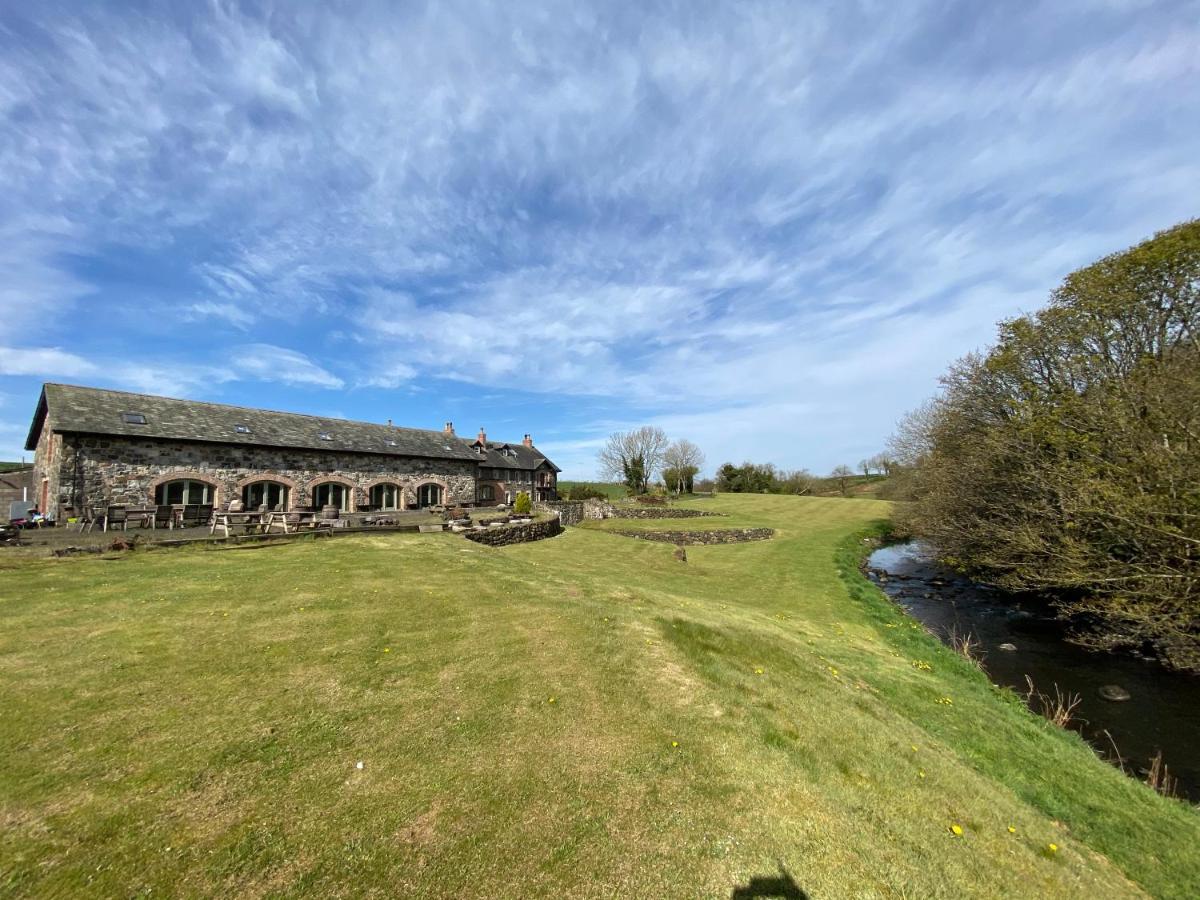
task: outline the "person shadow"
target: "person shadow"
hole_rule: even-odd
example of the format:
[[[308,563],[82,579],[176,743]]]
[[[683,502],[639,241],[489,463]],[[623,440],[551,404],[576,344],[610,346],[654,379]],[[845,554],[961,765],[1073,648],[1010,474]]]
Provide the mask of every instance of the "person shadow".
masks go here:
[[[809,900],[809,896],[796,882],[780,862],[778,875],[752,876],[747,884],[735,886],[731,894],[731,900],[753,900],[753,898],[782,898],[782,900]]]

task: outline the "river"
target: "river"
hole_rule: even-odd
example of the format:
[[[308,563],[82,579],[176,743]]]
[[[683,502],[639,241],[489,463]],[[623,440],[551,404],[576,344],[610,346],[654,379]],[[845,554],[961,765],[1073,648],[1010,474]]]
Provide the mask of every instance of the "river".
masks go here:
[[[867,574],[899,605],[947,643],[952,630],[973,635],[980,643],[986,672],[994,682],[1027,693],[1026,674],[1041,692],[1053,696],[1055,685],[1064,692],[1081,696],[1072,726],[1107,758],[1113,758],[1112,742],[1118,747],[1127,771],[1140,776],[1160,749],[1171,775],[1178,779],[1177,794],[1200,803],[1200,676],[1174,672],[1151,660],[1090,651],[1066,640],[1065,626],[1035,602],[970,582],[935,561],[917,542],[884,546],[870,555]],[[1099,689],[1106,685],[1119,685],[1132,695],[1128,701],[1113,702],[1100,698]],[[1015,650],[1000,649],[1002,644],[1015,645]]]

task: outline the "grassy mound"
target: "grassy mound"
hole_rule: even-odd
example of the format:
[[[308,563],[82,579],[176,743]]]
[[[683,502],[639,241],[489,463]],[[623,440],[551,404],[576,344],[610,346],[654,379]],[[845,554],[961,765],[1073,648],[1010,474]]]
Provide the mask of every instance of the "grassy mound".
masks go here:
[[[774,541],[688,549],[688,563],[675,561],[672,547],[581,528],[550,541],[491,550],[449,534],[360,536],[250,550],[192,550],[61,561],[0,559],[0,810],[0,893],[8,895],[282,895],[501,897],[725,897],[759,879],[790,879],[811,896],[1189,896],[1200,881],[1200,817],[1192,808],[1159,797],[1102,762],[1075,736],[1051,728],[903,618],[856,571],[856,536],[889,513],[882,501],[722,495],[704,504],[739,525],[774,527]]]

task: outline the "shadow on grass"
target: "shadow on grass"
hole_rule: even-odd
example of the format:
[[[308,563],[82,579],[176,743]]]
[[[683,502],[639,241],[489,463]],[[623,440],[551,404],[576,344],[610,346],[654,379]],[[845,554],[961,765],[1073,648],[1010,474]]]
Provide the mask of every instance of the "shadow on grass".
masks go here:
[[[747,884],[734,887],[730,900],[752,900],[752,898],[784,898],[784,900],[808,900],[808,895],[780,863],[778,875],[762,876],[752,876]]]

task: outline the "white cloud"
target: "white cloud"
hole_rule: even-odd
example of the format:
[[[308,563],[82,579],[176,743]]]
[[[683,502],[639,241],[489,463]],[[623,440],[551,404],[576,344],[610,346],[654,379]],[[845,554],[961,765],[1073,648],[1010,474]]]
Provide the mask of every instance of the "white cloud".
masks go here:
[[[0,375],[25,375],[43,378],[82,377],[94,374],[98,370],[95,364],[81,357],[58,348],[30,348],[0,347]]]
[[[191,304],[187,310],[191,317],[200,318],[211,317],[224,320],[234,327],[244,330],[256,321],[257,317],[246,309],[243,305],[232,303],[221,303],[210,301],[205,301]]]
[[[296,385],[312,386],[330,389],[344,388],[344,381],[316,364],[302,353],[289,349],[261,343],[252,343],[231,348],[228,358],[229,370],[238,377]]]

